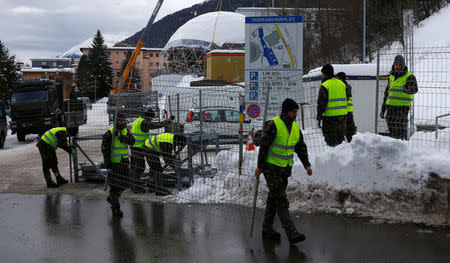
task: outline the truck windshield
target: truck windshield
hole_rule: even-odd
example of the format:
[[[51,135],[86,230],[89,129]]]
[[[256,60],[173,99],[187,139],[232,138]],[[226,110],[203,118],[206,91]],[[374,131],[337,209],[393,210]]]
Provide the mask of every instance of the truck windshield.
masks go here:
[[[48,98],[48,90],[33,90],[35,91],[20,92],[16,92],[11,94],[11,103],[12,105],[19,104],[26,104],[43,102],[47,102]]]

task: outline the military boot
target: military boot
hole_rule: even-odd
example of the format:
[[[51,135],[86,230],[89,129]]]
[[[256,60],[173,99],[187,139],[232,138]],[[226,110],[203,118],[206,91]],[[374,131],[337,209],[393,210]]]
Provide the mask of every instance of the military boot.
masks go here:
[[[68,183],[68,181],[62,177],[62,176],[58,174],[57,176],[56,174],[56,180],[58,185],[63,185]]]
[[[289,212],[288,207],[279,207],[277,211],[281,222],[284,229],[291,245],[305,240],[305,236],[302,234],[298,233],[296,228],[292,220]]]
[[[59,185],[63,185],[68,183],[68,181],[63,178],[60,173],[58,168],[56,167],[57,168],[52,168],[54,174],[56,178],[57,184]]]
[[[54,188],[58,187],[58,183],[57,185],[51,178],[50,172],[51,171],[48,170],[44,171],[44,176],[47,186],[47,188]]]
[[[276,214],[276,207],[268,203],[266,206],[265,210],[263,226],[262,233],[262,237],[270,239],[279,240],[281,239],[281,237],[280,233],[279,233],[273,229],[273,226],[274,218]]]

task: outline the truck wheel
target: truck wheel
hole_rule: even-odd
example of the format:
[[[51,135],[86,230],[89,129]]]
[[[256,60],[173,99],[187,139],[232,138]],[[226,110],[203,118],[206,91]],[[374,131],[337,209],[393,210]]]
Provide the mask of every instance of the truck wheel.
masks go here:
[[[25,141],[25,133],[21,132],[17,132],[17,139],[20,143],[21,142]]]
[[[5,141],[5,137],[6,137],[4,133],[2,132],[0,136],[0,149],[4,148]]]

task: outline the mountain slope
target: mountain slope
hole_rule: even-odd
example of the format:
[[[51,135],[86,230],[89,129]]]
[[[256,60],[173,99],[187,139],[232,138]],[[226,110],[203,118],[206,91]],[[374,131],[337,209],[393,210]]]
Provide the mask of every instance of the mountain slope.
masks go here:
[[[184,9],[167,16],[156,22],[146,33],[143,38],[145,47],[164,47],[168,40],[177,29],[188,21],[195,17],[205,13],[216,11],[217,4],[217,0],[208,0],[203,3],[195,5],[189,8]],[[235,11],[236,8],[241,7],[261,7],[265,6],[265,0],[228,0],[222,2],[222,11]],[[142,29],[122,42],[135,46],[142,33],[143,29]]]
[[[56,56],[58,58],[77,58],[81,57],[82,53],[80,50],[81,47],[90,47],[92,46],[92,42],[94,37],[92,37],[75,46],[64,52],[63,53]],[[105,44],[108,47],[112,47],[118,42],[128,37],[129,35],[122,33],[124,34],[102,34]]]

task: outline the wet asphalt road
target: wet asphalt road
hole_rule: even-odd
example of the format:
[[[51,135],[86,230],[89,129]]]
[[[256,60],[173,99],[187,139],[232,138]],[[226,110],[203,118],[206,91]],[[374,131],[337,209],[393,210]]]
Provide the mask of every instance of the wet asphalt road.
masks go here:
[[[249,239],[249,210],[231,206],[223,206],[151,203],[125,200],[121,200],[125,217],[120,220],[112,219],[109,207],[105,200],[98,197],[81,197],[66,195],[36,195],[0,194],[0,262],[147,262],[450,262],[450,229],[440,229],[420,227],[412,224],[375,224],[364,218],[349,218],[326,215],[301,215],[294,216],[298,229],[307,235],[306,241],[296,246],[290,247],[284,234],[280,243],[262,241],[260,234],[262,211],[258,211],[254,239]],[[276,222],[276,228],[280,229],[279,222]]]

